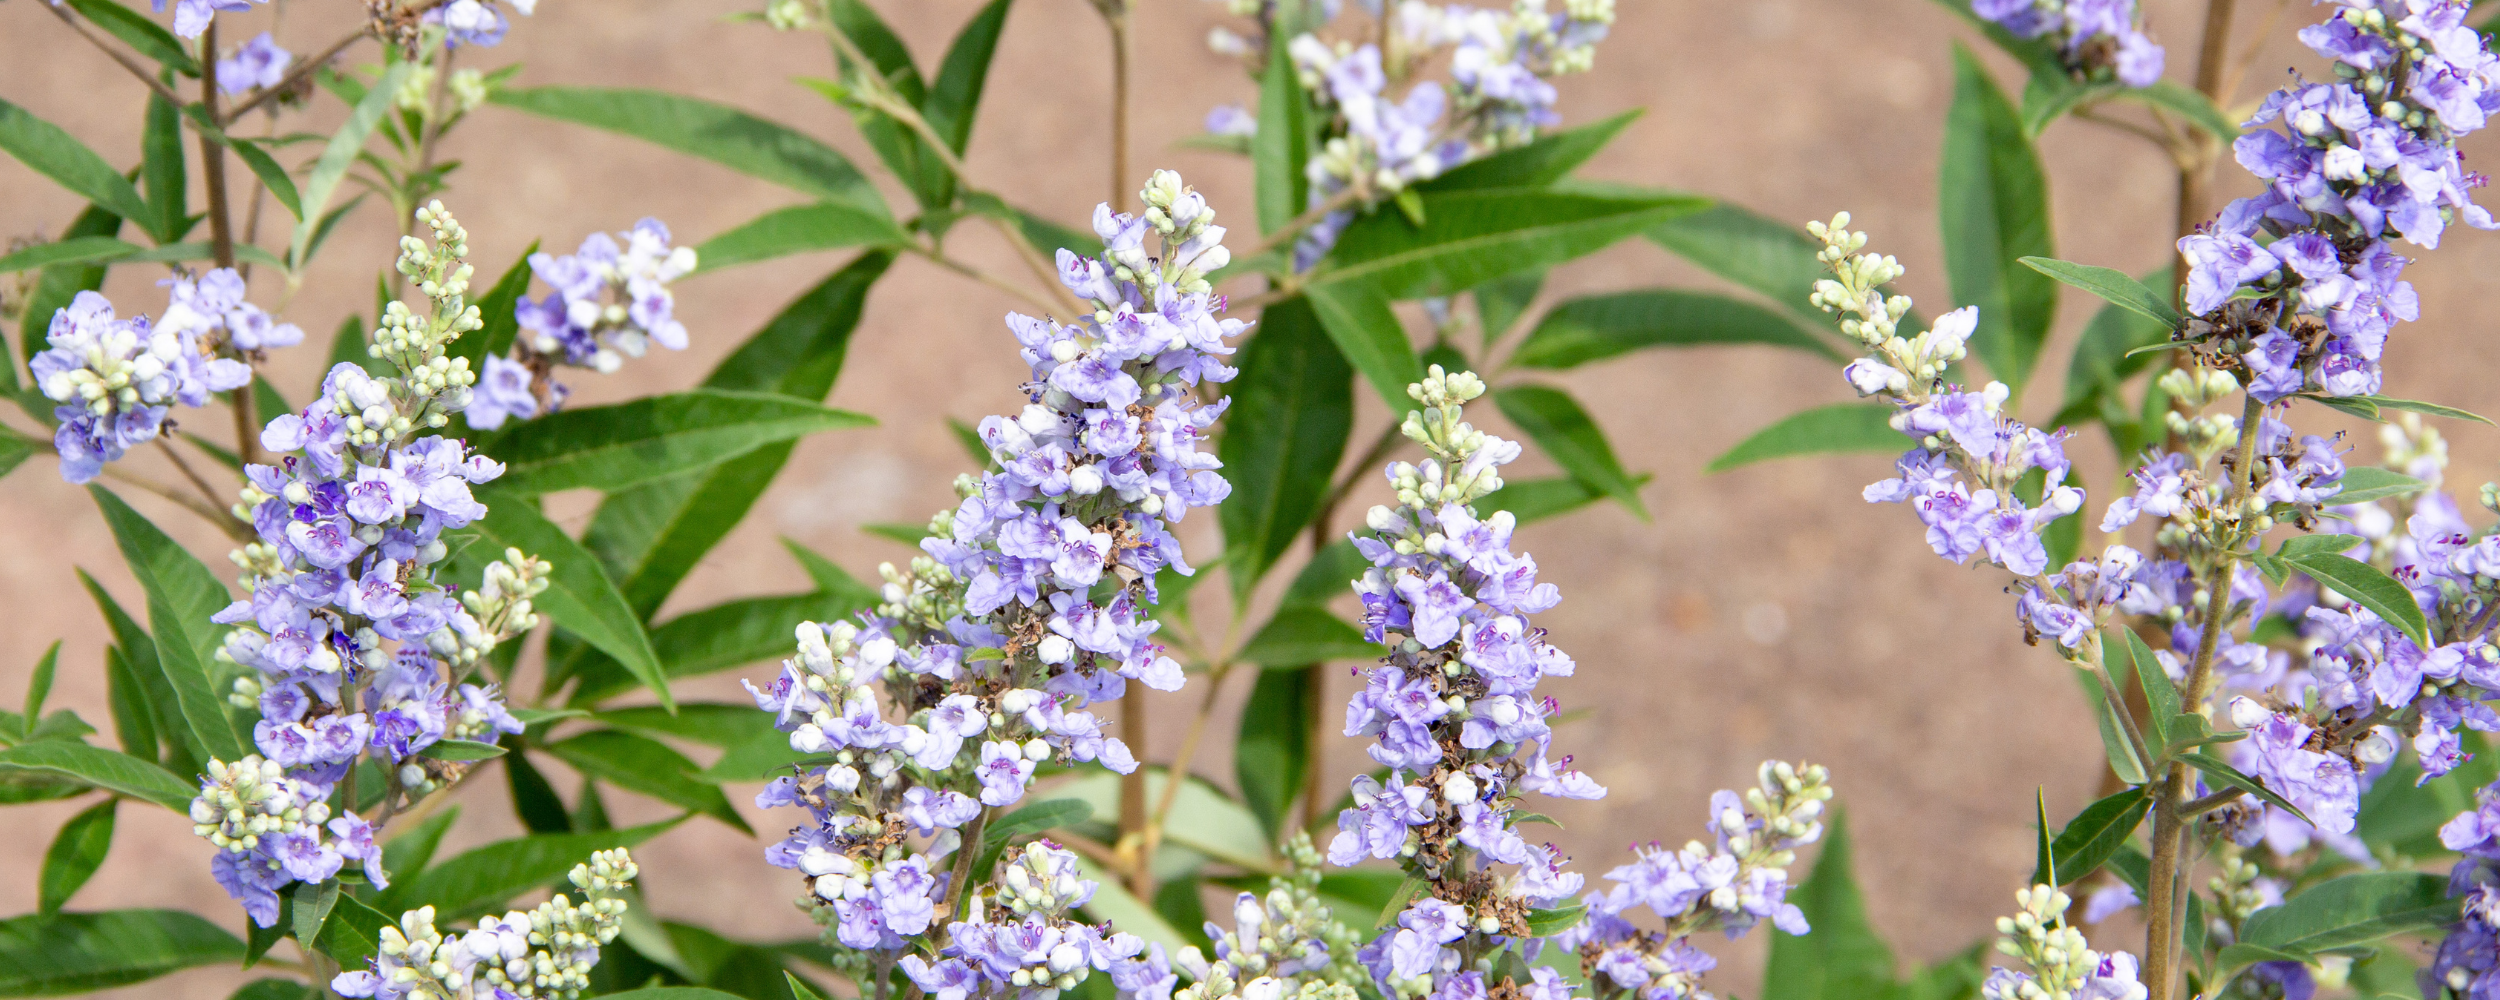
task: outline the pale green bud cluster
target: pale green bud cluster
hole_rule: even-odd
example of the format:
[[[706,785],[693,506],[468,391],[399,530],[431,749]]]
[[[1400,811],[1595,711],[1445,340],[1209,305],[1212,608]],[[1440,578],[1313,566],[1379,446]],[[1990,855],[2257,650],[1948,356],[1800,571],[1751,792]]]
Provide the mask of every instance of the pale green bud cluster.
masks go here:
[[[1159,259],[1111,259],[1113,277],[1137,283],[1150,297],[1161,287],[1182,295],[1201,295],[1212,291],[1206,276],[1230,264],[1230,251],[1221,244],[1226,229],[1214,224],[1216,211],[1172,170],[1156,170],[1139,194],[1146,208],[1141,218],[1156,232],[1163,251]]]
[[[2258,884],[2264,873],[2259,867],[2245,859],[2236,845],[2225,842],[2221,871],[2209,884],[2227,920],[2236,925],[2260,908],[2279,902],[2280,894],[2269,894]]]
[[[811,6],[803,0],[769,0],[761,16],[770,27],[780,31],[804,30],[813,23]]]
[[[2380,425],[2379,434],[2384,454],[2382,461],[2385,466],[2436,483],[2449,464],[2449,447],[2442,434],[2434,427],[2423,421],[2420,413],[2393,414],[2393,421]],[[2432,471],[2433,475],[2420,475],[2424,470]]]
[[[1843,332],[1871,348],[1879,348],[1895,338],[1898,323],[1913,305],[1907,296],[1885,296],[1880,288],[1906,272],[1893,256],[1861,253],[1868,239],[1866,232],[1849,232],[1850,213],[1840,212],[1829,223],[1807,222],[1808,231],[1826,244],[1816,257],[1833,271],[1834,278],[1817,281],[1809,302],[1822,309],[1840,315]]]
[[[1518,455],[1517,444],[1485,434],[1463,420],[1463,404],[1484,395],[1486,385],[1473,372],[1446,373],[1438,364],[1430,367],[1425,381],[1408,386],[1409,396],[1424,406],[1408,413],[1400,430],[1433,456],[1419,466],[1401,462],[1390,466],[1392,484],[1400,503],[1410,508],[1435,509],[1450,503],[1464,504],[1500,489],[1503,482],[1496,469]]]
[[[1749,831],[1742,817],[1720,817],[1722,829],[1729,831],[1728,849],[1761,867],[1785,867],[1795,860],[1793,846],[1817,841],[1824,830],[1819,818],[1833,795],[1826,766],[1769,760],[1758,767],[1758,786],[1743,793],[1746,806],[1763,823],[1761,832]]]
[[[2101,956],[2090,949],[2082,933],[2065,924],[2063,914],[2072,903],[2069,896],[2052,885],[2036,885],[2017,892],[2018,913],[1998,919],[1997,928],[2002,937],[1997,943],[1997,949],[2007,955],[2022,958],[2032,966],[2036,977],[2022,981],[2015,991],[2022,1000],[2069,1000],[2097,968]]]
[[[528,999],[570,1000],[589,986],[589,974],[599,959],[599,948],[616,938],[628,905],[624,895],[639,872],[625,849],[599,852],[573,869],[568,878],[584,895],[579,904],[559,893],[535,909],[482,918],[475,930],[449,937],[434,928],[435,910],[429,906],[406,912],[397,926],[386,926],[381,933],[377,973],[412,1000],[486,1000],[504,992]]]
[[[1271,877],[1265,898],[1243,892],[1234,904],[1235,929],[1221,933],[1214,942],[1226,957],[1210,964],[1192,947],[1175,962],[1198,980],[1175,994],[1175,1000],[1217,1000],[1230,997],[1317,1000],[1351,1000],[1351,988],[1342,984],[1368,977],[1353,957],[1361,944],[1352,930],[1333,919],[1330,909],[1318,898],[1321,858],[1305,832],[1297,831],[1282,851],[1290,864],[1287,874]],[[1307,965],[1315,947],[1326,947],[1330,962],[1315,968]]]
[[[410,397],[418,403],[408,421],[430,428],[446,426],[449,414],[465,407],[476,378],[466,358],[452,359],[444,354],[449,345],[462,335],[484,327],[481,309],[466,300],[475,269],[464,260],[468,252],[466,231],[438,199],[417,211],[416,220],[428,227],[435,240],[431,246],[417,236],[404,237],[396,267],[432,304],[428,316],[420,318],[402,302],[388,302],[368,352],[374,357],[391,361],[405,374],[400,379]]]
[[[999,882],[992,902],[1011,911],[1020,917],[1039,915],[1055,917],[1089,900],[1095,886],[1082,878],[1073,857],[1040,841],[1028,843],[1002,867]]]
[[[254,754],[233,763],[211,760],[201,794],[193,800],[189,810],[195,833],[223,850],[253,851],[264,837],[317,829],[331,817],[328,804],[318,801],[303,801],[293,780],[286,777],[283,766]]]
[[[882,617],[902,620],[925,629],[942,629],[946,622],[962,613],[962,582],[933,558],[924,555],[912,558],[906,570],[888,561],[879,565],[880,576],[884,580],[876,613]],[[951,523],[951,510],[943,516]]]

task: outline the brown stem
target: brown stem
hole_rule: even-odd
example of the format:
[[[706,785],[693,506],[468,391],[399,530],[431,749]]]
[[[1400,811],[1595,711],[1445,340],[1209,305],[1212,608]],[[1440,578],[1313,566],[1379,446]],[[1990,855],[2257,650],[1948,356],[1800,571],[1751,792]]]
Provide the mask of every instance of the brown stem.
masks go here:
[[[160,450],[175,466],[180,473],[197,489],[209,504],[215,505],[221,502],[220,495],[166,439],[161,436],[155,441]]]
[[[2179,856],[2186,818],[2187,766],[2174,762],[2161,780],[2156,799],[2152,865],[2148,876],[2146,974],[2149,1000],[2170,1000],[2178,972],[2173,957],[2182,937],[2174,912],[2182,902],[2175,897],[2182,884]],[[2231,488],[2226,493],[2224,512],[2229,518],[2216,520],[2232,526],[2218,542],[2216,562],[2207,582],[2208,596],[2196,656],[2185,680],[2185,706],[2202,706],[2215,680],[2212,664],[2230,605],[2231,587],[2244,537],[2239,525],[2246,524],[2244,506],[2251,489],[2253,455],[2263,404],[2251,394],[2244,404]]]
[[[1103,5],[1103,13],[1111,36],[1112,66],[1110,179],[1110,202],[1116,211],[1126,205],[1136,192],[1131,177],[1130,154],[1130,100],[1133,45],[1129,26],[1126,0],[1108,0]]]
[[[1167,769],[1165,786],[1157,801],[1145,830],[1144,854],[1150,857],[1159,845],[1163,829],[1205,733],[1223,683],[1233,669],[1229,662],[1212,672],[1206,684],[1206,691],[1186,733],[1181,749]]]
[[[2240,788],[2227,788],[2181,804],[2180,811],[2183,816],[2198,816],[2212,811],[2236,800],[2244,794]]]
[[[2227,73],[2227,53],[2234,0],[2208,0],[2199,59],[2195,78],[2196,88],[2218,107],[2228,102],[2222,82]],[[2190,235],[2208,214],[2206,206],[2214,161],[2215,139],[2200,132],[2191,132],[2191,139],[2198,153],[2180,167],[2175,235],[2180,238]]]
[[[969,894],[967,890],[975,857],[982,852],[982,840],[994,809],[985,807],[962,832],[962,837],[952,869],[953,875],[947,890],[944,909],[949,923],[962,919],[961,908]]]
[[[365,27],[359,28],[328,46],[318,54],[299,63],[276,83],[237,103],[221,116],[213,118],[222,127],[230,125],[245,114],[292,88],[311,73],[325,65],[351,45],[370,34]]]
[[[1142,766],[1122,777],[1120,787],[1118,848],[1130,867],[1124,880],[1132,894],[1143,900],[1151,900],[1153,891],[1152,853],[1147,844],[1150,824],[1147,806],[1147,770]],[[1148,717],[1141,692],[1134,692],[1122,699],[1121,720],[1123,740],[1129,743],[1133,757],[1144,758]],[[1167,783],[1175,779],[1167,772]]]
[[[66,6],[46,3],[40,5],[52,13],[90,43],[110,57],[160,96],[179,107],[183,103],[179,95],[167,86],[130,56],[109,44],[88,30]],[[204,70],[204,76],[214,78],[212,65]]]
[[[204,179],[207,195],[212,252],[217,268],[234,267],[234,238],[231,213],[225,178],[224,146],[203,133],[200,140]],[[218,121],[220,96],[212,68],[204,70],[201,80],[201,103],[208,119]],[[216,56],[217,27],[213,19],[201,36],[200,57],[204,67],[213,67]]]

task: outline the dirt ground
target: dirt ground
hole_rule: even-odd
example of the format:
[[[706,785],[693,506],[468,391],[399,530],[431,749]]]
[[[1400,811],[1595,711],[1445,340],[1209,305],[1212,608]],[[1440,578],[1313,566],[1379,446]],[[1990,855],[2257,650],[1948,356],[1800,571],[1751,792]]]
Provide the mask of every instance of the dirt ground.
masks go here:
[[[1929,555],[1908,512],[1857,499],[1889,464],[1872,456],[1786,462],[1705,476],[1708,459],[1784,413],[1850,396],[1830,365],[1805,355],[1717,348],[1644,354],[1550,378],[1586,401],[1629,467],[1657,475],[1642,493],[1654,519],[1603,506],[1523,530],[1522,540],[1566,599],[1541,621],[1581,667],[1552,692],[1585,716],[1558,740],[1614,792],[1603,803],[1561,805],[1559,841],[1592,879],[1627,857],[1626,844],[1701,837],[1706,795],[1743,782],[1767,756],[1829,763],[1854,832],[1873,921],[1908,963],[1948,955],[1983,935],[2029,868],[2033,787],[2062,815],[2089,799],[2102,765],[2085,707],[2055,658],[2021,644],[1999,573],[1963,571]],[[1563,111],[1574,122],[1649,109],[1587,174],[1722,196],[1786,220],[1847,209],[1911,269],[1905,284],[1931,315],[1948,306],[1935,228],[1936,170],[1954,43],[1976,40],[1929,0],[1626,0],[1594,73],[1565,82]],[[909,260],[876,288],[833,404],[874,414],[881,426],[810,438],[757,510],[680,589],[672,610],[806,587],[775,539],[784,535],[829,553],[861,577],[908,552],[858,526],[926,518],[966,465],[944,422],[1009,408],[1020,370],[1000,321],[1009,298]],[[462,166],[446,199],[469,229],[479,270],[495,274],[534,238],[557,248],[653,214],[691,244],[801,197],[707,163],[623,139],[489,107],[447,140]],[[518,83],[651,86],[720,100],[818,134],[875,173],[845,115],[793,80],[832,72],[817,40],[723,20],[745,5],[691,0],[547,0],[483,64],[522,63]],[[980,183],[1046,215],[1076,223],[1106,194],[1105,33],[1081,0],[1025,0],[1012,15],[968,162]],[[52,702],[105,725],[101,624],[69,568],[82,565],[130,602],[139,597],[91,503],[38,457],[0,486],[0,701],[15,705],[35,659],[57,638],[63,663]],[[1197,0],[1138,0],[1137,165],[1180,168],[1243,233],[1252,215],[1243,161],[1174,147],[1212,104],[1250,100],[1247,81],[1202,46],[1222,7]],[[2047,134],[2060,256],[2141,272],[2166,254],[2174,188],[2166,159],[2129,135],[2068,121]],[[2493,287],[2500,239],[2461,229],[2412,271],[2426,316],[2391,343],[2387,394],[2494,411],[2493,346],[2471,303]],[[144,89],[50,18],[38,3],[0,3],[0,96],[82,136],[116,163],[135,162]],[[753,940],[804,936],[791,879],[760,861],[759,842],[700,820],[637,850],[656,910]],[[819,253],[683,281],[677,301],[692,347],[574,382],[585,404],[684,387],[842,257]],[[184,906],[239,929],[243,918],[207,875],[209,848],[169,812],[125,808],[114,855],[75,907]],[[389,214],[371,202],[339,231],[284,313],[323,342],[342,317],[370,307],[372,274],[393,255]],[[1715,283],[1653,246],[1635,241],[1560,272],[1546,295]],[[13,808],[0,849],[0,913],[31,910],[43,848],[74,805]],[[59,231],[77,202],[14,161],[0,161],[0,236]],[[877,0],[925,64],[932,63],[975,0]],[[2289,36],[2310,7],[2286,2],[2244,90],[2274,84],[2285,67],[2320,68]],[[517,831],[496,781],[466,792],[454,849]],[[358,4],[292,2],[280,40],[301,52],[337,36]],[[1157,695],[1142,757],[1169,760],[1202,693]],[[2204,4],[2163,0],[2149,14],[2182,80]],[[2458,488],[2469,497],[2500,455],[2488,427],[2452,425]],[[2028,415],[2045,419],[2071,337],[2094,305],[2071,293]],[[1229,785],[1228,732],[1248,684],[1236,677],[1216,702],[1217,729],[1196,770]],[[1719,943],[1721,991],[1757,989],[1763,940]],[[226,544],[167,504],[133,500],[221,568]],[[317,380],[323,348],[308,345],[274,362],[275,381],[299,401]],[[108,290],[126,312],[161,310],[160,294],[136,267],[120,269]],[[148,995],[221,996],[237,974],[203,969],[147,988]],[[2104,440],[2087,432],[2076,448],[2100,509],[2113,469]],[[760,666],[689,682],[680,697],[730,700]],[[988,234],[966,227],[958,251],[1005,272],[1013,263]],[[1331,741],[1327,763],[1348,774],[1363,760],[1354,741]],[[231,40],[270,23],[260,11],[221,19]],[[1193,553],[1215,547],[1210,516],[1188,522]],[[2241,3],[2244,38],[2278,4]],[[622,819],[657,813],[655,804],[610,796]],[[285,290],[263,274],[253,298],[276,303]],[[559,498],[574,525],[588,512],[584,498]],[[748,810],[768,834],[788,820]]]

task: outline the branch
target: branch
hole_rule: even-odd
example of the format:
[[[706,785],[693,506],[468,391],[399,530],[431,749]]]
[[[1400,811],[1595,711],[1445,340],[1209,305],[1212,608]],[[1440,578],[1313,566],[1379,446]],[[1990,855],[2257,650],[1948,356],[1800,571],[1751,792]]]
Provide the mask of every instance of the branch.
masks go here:
[[[361,27],[355,31],[333,43],[318,54],[301,62],[273,85],[262,89],[250,97],[236,104],[216,120],[221,128],[230,125],[245,114],[291,88],[320,67],[324,66],[356,41],[368,36],[369,31]]]
[[[177,94],[127,54],[109,44],[88,30],[84,24],[64,6],[46,1],[37,5],[52,13],[89,42],[110,57],[155,92],[179,108],[184,103]],[[203,77],[214,79],[213,66],[204,66]]]
[[[958,274],[1011,295],[1046,313],[1065,305],[945,254],[941,251],[913,242],[903,244],[902,249]]]
[[[1291,219],[1242,256],[1246,258],[1259,256],[1290,243],[1305,229],[1315,224],[1334,212],[1347,208],[1359,201],[1362,193],[1358,187],[1350,186],[1320,204]]]

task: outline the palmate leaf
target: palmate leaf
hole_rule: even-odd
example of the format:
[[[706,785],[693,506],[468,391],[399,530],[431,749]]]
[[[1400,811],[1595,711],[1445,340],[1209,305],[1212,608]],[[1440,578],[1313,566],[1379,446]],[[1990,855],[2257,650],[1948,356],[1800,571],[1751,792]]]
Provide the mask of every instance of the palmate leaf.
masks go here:
[[[1320,323],[1308,300],[1296,297],[1266,309],[1253,336],[1234,359],[1241,372],[1228,387],[1230,425],[1252,431],[1223,435],[1217,450],[1234,492],[1217,510],[1228,548],[1239,553],[1227,571],[1237,599],[1242,601],[1316,514],[1345,451],[1354,418],[1353,370]]]
[[[30,914],[0,921],[0,997],[52,996],[75,994],[141,982],[185,968],[236,962],[243,956],[243,942],[199,916],[177,910],[131,909],[89,913]]]
[[[1956,93],[1949,115],[1939,183],[1940,211],[1948,276],[1955,301],[1978,306],[1978,324],[1970,340],[1971,352],[2020,398],[2055,316],[2057,281],[2020,263],[2023,257],[2053,257],[2045,173],[2013,107],[1969,50],[1956,46]]]
[[[824,430],[871,426],[873,418],[778,394],[701,389],[642,398],[610,406],[569,409],[524,422],[486,442],[481,449],[505,464],[506,470],[494,483],[495,492],[509,496],[532,495],[582,487],[623,488],[708,466],[758,447]]]
[[[720,104],[652,90],[578,87],[540,87],[495,90],[491,102],[546,117],[616,132],[716,162],[735,170],[809,194],[881,214],[890,214],[871,183],[841,153],[802,133]]]

